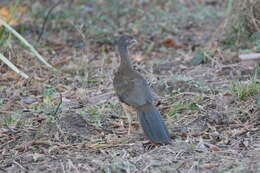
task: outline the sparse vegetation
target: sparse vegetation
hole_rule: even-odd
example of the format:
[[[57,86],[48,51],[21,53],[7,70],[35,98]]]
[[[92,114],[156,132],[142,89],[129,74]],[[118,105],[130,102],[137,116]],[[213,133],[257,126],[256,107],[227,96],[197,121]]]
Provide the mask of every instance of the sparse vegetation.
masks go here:
[[[10,26],[34,46],[45,59],[58,70],[54,71],[41,65],[30,51],[21,44],[8,29],[0,25],[0,53],[29,76],[29,80],[24,79],[8,68],[6,64],[0,61],[0,172],[160,172],[256,172],[260,169],[259,160],[260,111],[259,100],[260,88],[257,62],[243,62],[237,58],[239,53],[257,52],[259,48],[259,28],[252,21],[259,25],[258,9],[251,4],[247,11],[244,5],[250,1],[241,1],[242,6],[240,10],[233,5],[238,1],[199,0],[147,0],[139,1],[117,0],[86,0],[63,1],[50,12],[41,40],[38,40],[47,13],[54,5],[53,1],[41,1],[25,0],[17,1],[18,7],[26,8],[15,25]],[[112,83],[113,74],[118,66],[118,57],[114,44],[118,36],[123,33],[131,34],[139,41],[138,45],[130,49],[131,56],[135,69],[146,77],[157,95],[156,105],[166,121],[172,140],[172,145],[156,147],[146,146],[146,139],[141,133],[136,116],[132,125],[135,131],[127,136],[128,125],[127,118],[114,94]],[[217,29],[227,11],[232,10],[239,13],[238,18],[228,33]],[[225,40],[228,46],[209,41],[219,39],[218,33],[226,33],[231,37]],[[253,0],[249,2],[256,3],[260,1]],[[14,16],[17,11],[11,11]],[[227,21],[233,20],[232,16]]]
[[[234,82],[232,83],[231,88],[232,92],[233,92],[241,99],[247,99],[248,97],[255,96],[260,93],[260,81],[255,79],[252,79],[246,82],[247,83],[238,82]]]
[[[228,18],[227,16],[226,21],[224,24],[224,37],[223,42],[227,45],[231,46],[234,45],[244,47],[252,46],[249,42],[251,37],[260,32],[260,12],[259,8],[260,6],[260,2],[257,0],[245,1],[241,0],[235,1],[230,0],[229,3],[229,11],[227,12]]]

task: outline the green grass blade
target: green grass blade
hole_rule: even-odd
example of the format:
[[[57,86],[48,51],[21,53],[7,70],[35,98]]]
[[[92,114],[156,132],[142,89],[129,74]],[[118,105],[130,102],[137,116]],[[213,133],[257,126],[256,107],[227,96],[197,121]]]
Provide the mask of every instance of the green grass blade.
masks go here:
[[[35,56],[47,66],[50,68],[55,68],[47,62],[36,50],[33,46],[29,43],[18,33],[9,25],[2,19],[0,17],[0,24],[1,24],[5,27],[13,34],[24,44],[26,45]]]
[[[0,60],[2,60],[6,65],[7,63],[8,68],[9,67],[18,74],[27,79],[30,77],[23,72],[18,69],[14,64],[1,54],[0,55]]]

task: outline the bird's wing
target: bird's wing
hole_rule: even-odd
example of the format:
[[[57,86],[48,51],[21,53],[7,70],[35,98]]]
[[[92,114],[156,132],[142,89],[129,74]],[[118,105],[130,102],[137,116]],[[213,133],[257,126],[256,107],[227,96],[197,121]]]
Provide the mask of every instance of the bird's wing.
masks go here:
[[[153,99],[150,89],[146,81],[142,78],[133,78],[135,79],[128,80],[125,84],[125,85],[121,91],[121,92],[119,95],[119,100],[129,105],[136,106],[140,106],[144,105],[148,103],[152,103]]]

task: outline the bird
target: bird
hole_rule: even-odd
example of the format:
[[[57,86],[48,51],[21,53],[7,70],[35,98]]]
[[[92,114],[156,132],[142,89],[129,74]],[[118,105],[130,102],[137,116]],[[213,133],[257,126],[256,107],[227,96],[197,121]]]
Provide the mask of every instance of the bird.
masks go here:
[[[153,95],[151,90],[147,82],[143,76],[138,72],[133,69],[129,55],[128,50],[129,47],[137,42],[132,35],[121,35],[117,41],[118,52],[120,59],[120,64],[117,70],[114,74],[113,82],[113,86],[116,94],[128,118],[128,122],[129,126],[128,130],[128,134],[130,134],[132,129],[131,125],[132,121],[133,111],[137,113],[139,121],[145,135],[149,140],[151,142],[155,144],[170,144],[170,136],[167,128],[158,109],[153,105]]]

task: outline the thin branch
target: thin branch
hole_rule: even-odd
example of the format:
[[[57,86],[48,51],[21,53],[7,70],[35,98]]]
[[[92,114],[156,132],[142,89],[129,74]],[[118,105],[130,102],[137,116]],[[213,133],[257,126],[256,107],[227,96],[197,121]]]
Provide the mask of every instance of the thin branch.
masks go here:
[[[19,163],[14,160],[13,161],[14,165],[15,164],[23,170],[26,171],[27,171],[29,170],[24,167]]]
[[[41,31],[38,37],[38,40],[39,42],[44,32],[45,28],[46,25],[49,17],[52,12],[62,1],[63,0],[59,0],[58,2],[51,7],[47,13],[47,14],[44,19],[44,21],[41,28]]]
[[[62,103],[62,95],[59,91],[60,100],[58,105],[55,110],[53,114],[53,115],[57,120],[57,113]]]

